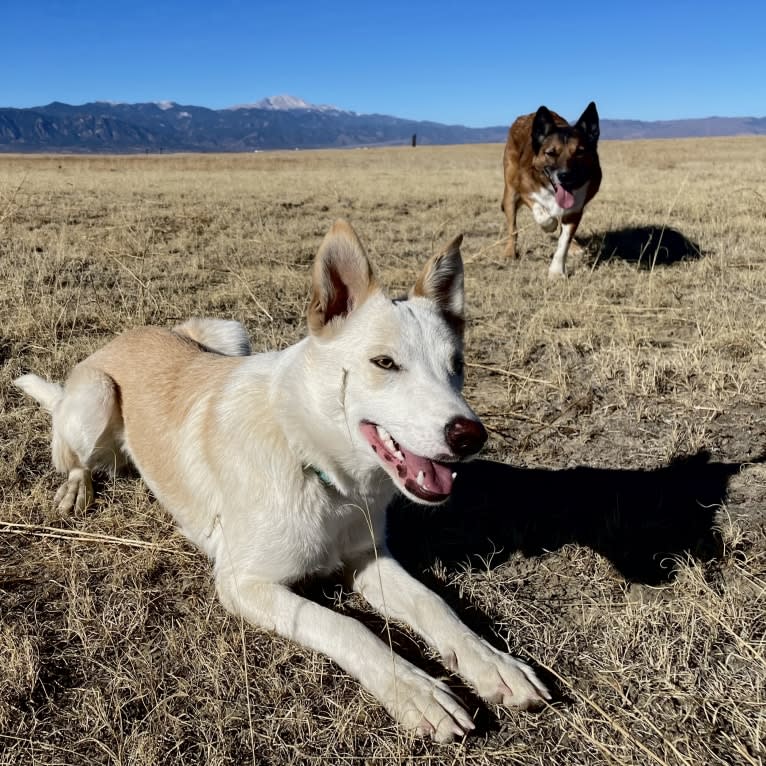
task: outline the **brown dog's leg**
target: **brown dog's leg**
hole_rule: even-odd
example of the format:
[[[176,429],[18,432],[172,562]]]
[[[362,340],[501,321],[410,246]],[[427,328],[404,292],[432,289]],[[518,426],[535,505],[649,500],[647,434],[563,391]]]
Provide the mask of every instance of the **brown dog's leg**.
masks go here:
[[[569,248],[582,216],[582,212],[564,216],[562,219],[562,224],[557,247],[549,268],[549,277],[567,277],[566,259]]]
[[[505,253],[506,257],[517,259],[516,239],[517,235],[516,226],[517,213],[520,201],[519,195],[507,184],[504,191],[502,207],[507,219],[508,225],[508,242],[506,246]]]

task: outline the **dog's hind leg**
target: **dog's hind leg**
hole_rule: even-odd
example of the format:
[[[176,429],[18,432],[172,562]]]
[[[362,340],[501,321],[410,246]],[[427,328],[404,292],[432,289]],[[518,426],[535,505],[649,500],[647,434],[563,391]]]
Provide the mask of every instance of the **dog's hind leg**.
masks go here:
[[[54,501],[60,512],[82,511],[92,502],[92,471],[96,468],[116,468],[124,464],[124,455],[121,448],[122,420],[117,392],[113,379],[95,367],[82,364],[75,367],[64,388],[56,398],[42,397],[55,386],[34,375],[26,375],[16,381],[17,385],[52,411],[52,460],[55,468],[67,477],[56,493]]]
[[[503,196],[502,209],[505,214],[508,225],[508,242],[505,249],[505,256],[514,259],[518,257],[517,244],[517,213],[521,200],[517,192],[511,189],[507,184]]]
[[[114,380],[99,369],[82,363],[74,369],[66,384],[64,397],[53,414],[53,429],[52,452],[55,467],[68,476],[57,492],[54,500],[60,512],[83,511],[93,500],[92,471],[97,468],[117,470],[125,461],[121,443],[123,426],[118,394]]]

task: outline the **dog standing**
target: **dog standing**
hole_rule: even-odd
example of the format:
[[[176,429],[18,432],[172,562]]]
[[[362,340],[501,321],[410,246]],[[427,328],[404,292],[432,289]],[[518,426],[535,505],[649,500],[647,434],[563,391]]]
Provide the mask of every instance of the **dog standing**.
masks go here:
[[[487,433],[462,396],[464,299],[460,237],[427,262],[407,300],[390,301],[377,284],[364,250],[349,224],[337,222],[326,236],[315,258],[307,337],[283,351],[251,355],[244,327],[233,321],[192,319],[174,330],[146,328],[127,331],[75,367],[63,388],[30,374],[15,382],[53,414],[52,456],[55,467],[67,477],[55,497],[62,511],[84,508],[92,498],[91,471],[108,469],[130,458],[158,500],[172,513],[182,532],[213,560],[217,593],[228,610],[330,657],[369,690],[400,723],[443,742],[474,729],[473,721],[447,686],[397,655],[362,624],[297,595],[289,586],[310,575],[345,569],[354,588],[386,617],[408,623],[487,701],[526,708],[540,705],[550,695],[527,664],[495,649],[467,628],[441,598],[405,572],[385,548],[385,510],[397,489],[417,503],[438,504],[448,499],[461,461],[480,451]]]
[[[566,277],[566,257],[586,205],[596,194],[600,186],[602,175],[597,150],[599,135],[599,118],[595,103],[591,102],[574,126],[570,126],[562,117],[542,106],[535,113],[518,117],[510,127],[504,154],[504,190],[502,208],[508,220],[509,236],[506,255],[513,258],[517,257],[516,236],[516,220],[518,208],[522,203],[531,209],[536,222],[547,232],[553,232],[561,220],[561,230],[556,250],[549,268],[549,277]]]

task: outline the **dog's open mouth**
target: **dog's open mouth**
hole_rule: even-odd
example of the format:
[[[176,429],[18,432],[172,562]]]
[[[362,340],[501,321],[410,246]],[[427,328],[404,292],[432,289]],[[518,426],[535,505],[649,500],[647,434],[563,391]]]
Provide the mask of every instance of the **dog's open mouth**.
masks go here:
[[[395,441],[391,435],[383,427],[368,421],[363,421],[360,425],[361,432],[381,461],[400,486],[413,496],[425,502],[432,503],[444,502],[450,494],[456,474],[450,466],[410,452]]]
[[[575,199],[573,193],[567,189],[555,180],[553,174],[546,167],[545,173],[553,188],[556,202],[559,207],[565,210],[571,209],[575,204]]]

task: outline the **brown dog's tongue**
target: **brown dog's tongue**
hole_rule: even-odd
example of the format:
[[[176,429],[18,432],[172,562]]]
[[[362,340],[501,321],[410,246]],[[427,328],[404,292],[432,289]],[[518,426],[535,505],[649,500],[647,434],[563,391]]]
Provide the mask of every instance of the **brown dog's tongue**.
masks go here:
[[[556,186],[555,197],[557,204],[563,209],[567,210],[574,206],[575,202],[573,194],[560,185]]]

